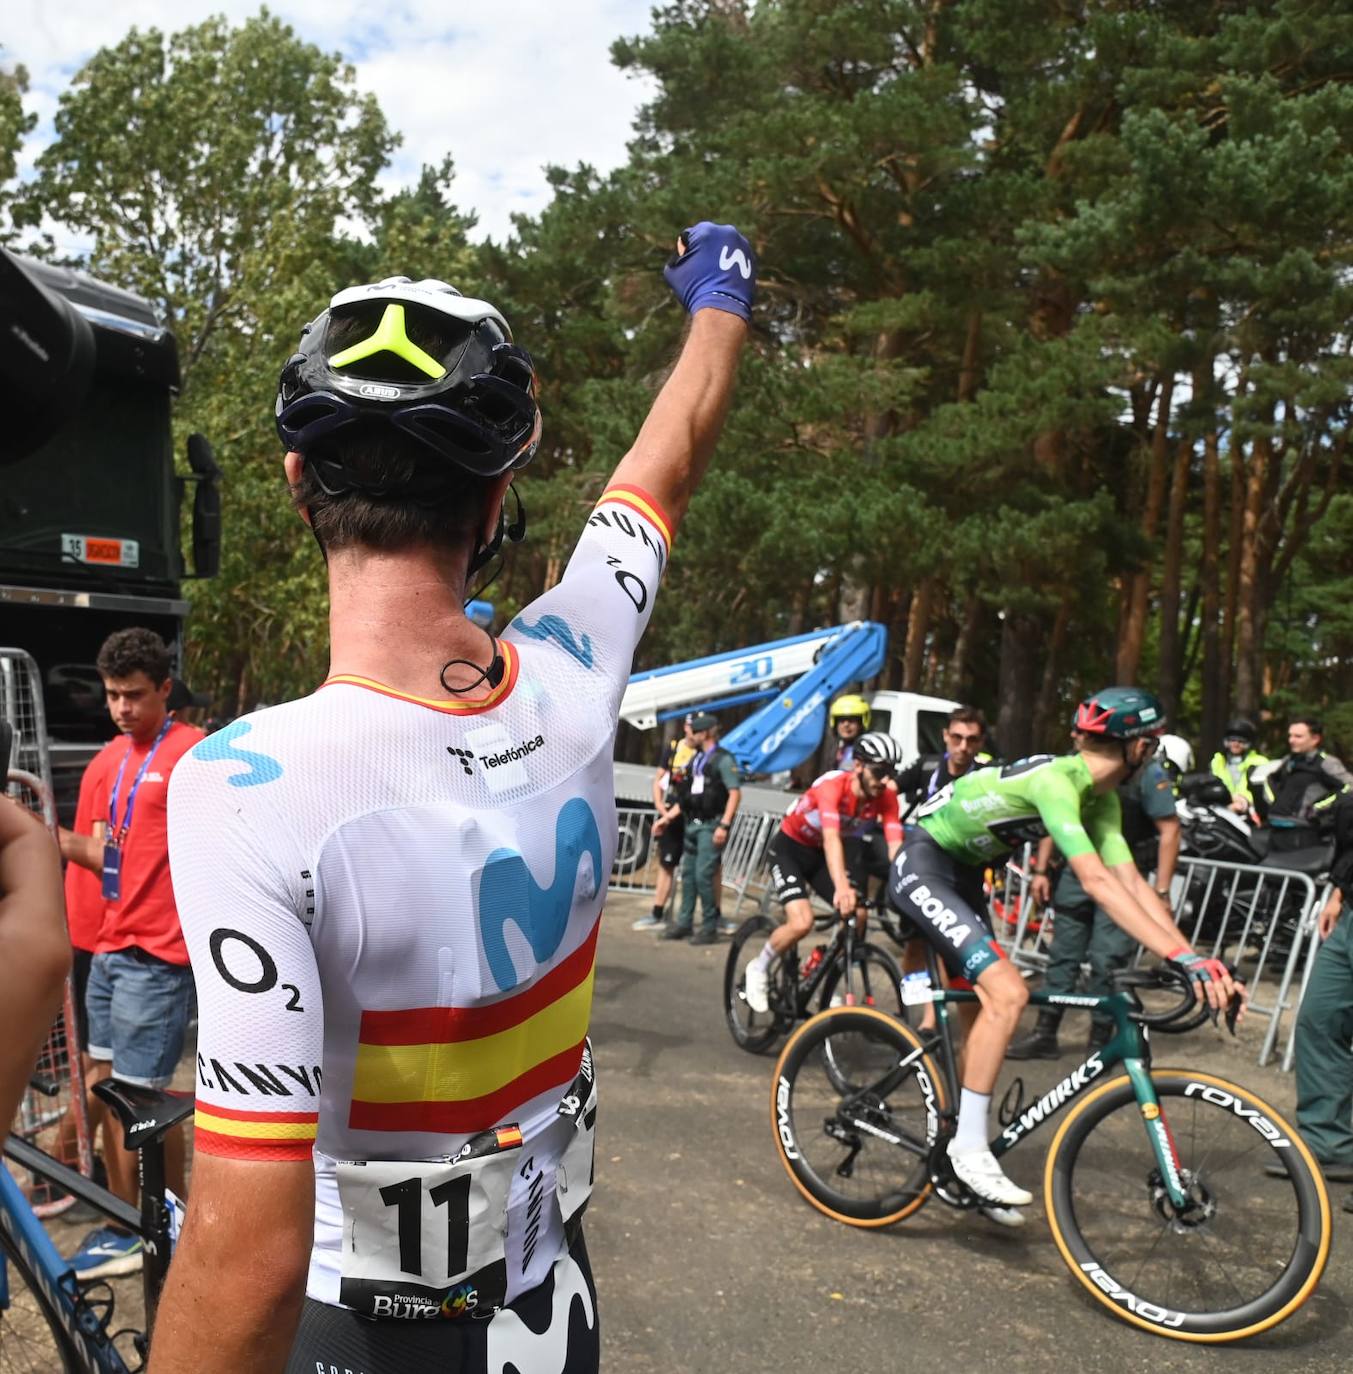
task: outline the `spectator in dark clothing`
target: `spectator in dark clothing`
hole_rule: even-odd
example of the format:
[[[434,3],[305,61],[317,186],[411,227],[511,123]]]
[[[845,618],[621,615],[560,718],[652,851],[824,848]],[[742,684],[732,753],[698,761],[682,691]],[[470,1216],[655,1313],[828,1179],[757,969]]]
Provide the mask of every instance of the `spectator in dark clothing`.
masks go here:
[[[632,923],[632,929],[657,931],[664,928],[664,914],[674,883],[675,872],[684,852],[684,819],[682,804],[689,782],[690,767],[697,751],[691,726],[693,714],[685,716],[682,731],[665,746],[652,783],[655,817],[651,833],[658,852],[659,864],[654,903],[650,912]]]
[[[990,762],[990,756],[984,752],[987,734],[987,726],[983,713],[975,707],[961,706],[952,711],[943,733],[945,752],[939,763],[932,768],[920,757],[898,774],[897,788],[904,813],[927,799],[958,778]]]
[[[1295,1066],[1297,1089],[1297,1124],[1329,1181],[1353,1182],[1353,792],[1345,791],[1329,800],[1323,810],[1332,813],[1335,847],[1331,896],[1320,913],[1318,927],[1321,941],[1301,1003],[1295,1029]],[[1284,1164],[1268,1165],[1265,1171],[1277,1177],[1285,1176]],[[1352,1194],[1344,1202],[1344,1211],[1353,1212]]]
[[[1353,777],[1339,760],[1323,750],[1323,725],[1319,717],[1300,716],[1293,719],[1288,728],[1289,754],[1267,772],[1256,797],[1256,803],[1265,824],[1271,831],[1271,851],[1276,853],[1314,846],[1319,843],[1315,810],[1317,803],[1353,784]]]

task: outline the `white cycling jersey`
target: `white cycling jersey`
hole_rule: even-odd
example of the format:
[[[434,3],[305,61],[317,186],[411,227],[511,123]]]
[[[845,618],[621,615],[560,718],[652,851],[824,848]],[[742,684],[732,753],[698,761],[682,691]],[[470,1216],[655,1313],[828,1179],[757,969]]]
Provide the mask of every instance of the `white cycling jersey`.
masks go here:
[[[560,583],[521,612],[500,637],[506,673],[488,694],[467,702],[417,699],[364,679],[333,677],[310,697],[243,717],[197,745],[175,769],[169,815],[171,874],[199,994],[196,1150],[243,1159],[315,1160],[317,1221],[307,1294],[378,1317],[483,1315],[537,1285],[566,1249],[591,1187],[595,1093],[587,1044],[598,924],[615,845],[613,747],[619,703],[668,558],[670,522],[641,489],[612,485],[595,508]]]

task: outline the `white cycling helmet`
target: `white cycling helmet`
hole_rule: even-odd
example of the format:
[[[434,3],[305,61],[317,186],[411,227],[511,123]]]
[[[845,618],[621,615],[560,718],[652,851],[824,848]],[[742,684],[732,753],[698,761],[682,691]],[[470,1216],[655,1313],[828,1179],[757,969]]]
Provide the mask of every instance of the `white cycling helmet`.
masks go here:
[[[1183,737],[1175,734],[1165,734],[1160,737],[1159,750],[1163,762],[1167,762],[1177,773],[1182,774],[1194,771],[1195,759],[1193,748]]]
[[[881,732],[871,732],[865,734],[855,742],[853,756],[854,760],[879,768],[895,771],[900,763],[900,751],[896,740],[889,734]]]

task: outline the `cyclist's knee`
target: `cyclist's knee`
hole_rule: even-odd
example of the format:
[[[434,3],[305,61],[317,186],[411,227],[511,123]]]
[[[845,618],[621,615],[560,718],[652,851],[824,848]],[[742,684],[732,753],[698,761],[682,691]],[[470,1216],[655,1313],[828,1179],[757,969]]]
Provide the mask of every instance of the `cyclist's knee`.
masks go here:
[[[795,900],[785,905],[785,917],[784,928],[787,934],[797,940],[801,939],[811,931],[813,923],[812,905],[806,900]]]
[[[988,966],[979,976],[977,985],[985,1008],[1004,1019],[1017,1019],[1029,1002],[1029,991],[1024,979],[1016,968],[1004,959]]]

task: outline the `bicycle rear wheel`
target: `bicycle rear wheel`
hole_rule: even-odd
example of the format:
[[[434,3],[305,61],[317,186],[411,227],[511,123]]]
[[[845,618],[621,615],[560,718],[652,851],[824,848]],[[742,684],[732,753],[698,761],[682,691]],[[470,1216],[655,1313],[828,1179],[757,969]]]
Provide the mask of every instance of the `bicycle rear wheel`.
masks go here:
[[[809,1203],[829,1217],[853,1226],[878,1227],[904,1219],[923,1206],[931,1191],[927,1159],[946,1105],[942,1077],[913,1030],[877,1009],[839,1006],[822,1012],[798,1027],[780,1055],[772,1087],[771,1118],[779,1157],[794,1184]]]
[[[1091,1295],[1117,1317],[1158,1335],[1193,1342],[1224,1342],[1256,1334],[1282,1322],[1308,1299],[1324,1268],[1331,1244],[1330,1202],[1318,1167],[1302,1139],[1267,1103],[1240,1086],[1208,1074],[1159,1068],[1150,1074],[1160,1101],[1159,1115],[1138,1104],[1129,1079],[1120,1076],[1097,1088],[1074,1107],[1053,1139],[1045,1167],[1045,1203],[1054,1238],[1070,1270]],[[1191,1207],[1176,1215],[1169,1204],[1146,1130],[1160,1131],[1171,1141]],[[1285,1161],[1289,1175],[1281,1180],[1266,1178],[1262,1166],[1275,1160]]]
[[[776,927],[768,917],[757,915],[746,920],[733,935],[726,961],[723,991],[727,1024],[735,1042],[742,1048],[755,1054],[768,1049],[779,1033],[782,1023],[776,1009],[776,998],[772,995],[770,1009],[767,1013],[757,1013],[750,1008],[745,997],[745,978],[747,966],[759,955],[766,941]],[[779,960],[773,966],[772,985],[778,982]]]
[[[48,1374],[61,1370],[64,1374],[76,1374],[84,1367],[78,1361],[60,1320],[27,1262],[8,1233],[0,1227],[0,1370],[5,1374]]]

